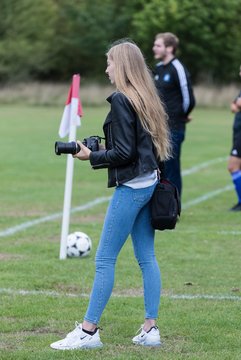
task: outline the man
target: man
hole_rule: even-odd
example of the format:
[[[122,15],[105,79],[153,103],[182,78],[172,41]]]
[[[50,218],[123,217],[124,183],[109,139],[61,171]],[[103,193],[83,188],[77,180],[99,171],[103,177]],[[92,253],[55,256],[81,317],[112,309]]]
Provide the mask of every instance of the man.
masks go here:
[[[164,105],[169,118],[169,124],[171,132],[171,137],[173,148],[173,157],[165,163],[165,176],[177,186],[180,196],[182,191],[181,162],[181,147],[185,137],[185,133],[186,123],[192,119],[188,116],[195,105],[195,100],[189,74],[187,70],[179,60],[175,56],[177,48],[180,40],[172,33],[167,32],[165,33],[161,33],[156,35],[153,48],[154,58],[162,61],[156,64],[154,71],[155,82],[161,99]]]
[[[228,170],[232,178],[235,188],[238,200],[238,203],[229,210],[234,211],[241,211],[241,91],[234,101],[230,104],[231,111],[235,114],[233,126],[233,136],[232,147],[229,159],[228,160]],[[241,78],[241,65],[239,74]]]

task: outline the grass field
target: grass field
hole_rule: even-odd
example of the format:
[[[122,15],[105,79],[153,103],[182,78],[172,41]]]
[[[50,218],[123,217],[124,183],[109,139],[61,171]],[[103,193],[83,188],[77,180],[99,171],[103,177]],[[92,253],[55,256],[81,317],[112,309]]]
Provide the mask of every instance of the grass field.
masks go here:
[[[89,359],[154,359],[177,360],[182,359],[241,360],[241,324],[240,320],[241,288],[240,272],[241,228],[240,213],[232,213],[227,210],[237,202],[226,166],[226,160],[230,149],[231,139],[232,116],[227,109],[197,109],[193,114],[194,121],[189,124],[182,156],[184,190],[182,215],[175,231],[156,232],[156,254],[162,273],[163,291],[158,322],[164,346],[159,349],[134,347],[130,341],[143,321],[143,305],[140,273],[134,258],[130,240],[124,246],[117,263],[115,289],[101,320],[101,338],[105,345],[102,350],[60,352],[51,350],[49,344],[73,329],[75,320],[81,321],[85,312],[94,275],[94,257],[107,205],[106,201],[82,211],[80,206],[102,197],[110,197],[113,190],[106,187],[107,179],[106,170],[92,171],[88,162],[75,162],[72,207],[76,211],[71,214],[70,232],[79,230],[88,233],[93,242],[93,250],[88,258],[59,260],[60,236],[66,164],[66,156],[57,157],[54,153],[54,143],[58,138],[57,133],[63,107],[30,107],[5,105],[1,107],[0,123],[1,137],[0,166],[0,294],[1,298],[0,359],[6,360]],[[108,108],[85,108],[81,126],[78,130],[78,139],[102,133],[102,123]]]

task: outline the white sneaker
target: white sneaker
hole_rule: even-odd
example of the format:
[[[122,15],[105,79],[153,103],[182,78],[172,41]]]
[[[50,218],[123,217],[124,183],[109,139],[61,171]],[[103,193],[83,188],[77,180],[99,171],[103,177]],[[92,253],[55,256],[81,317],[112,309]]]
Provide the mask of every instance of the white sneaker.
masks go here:
[[[68,350],[84,348],[83,349],[89,348],[93,348],[102,347],[103,345],[101,341],[100,340],[99,333],[99,328],[94,335],[90,335],[83,331],[82,329],[82,325],[77,322],[75,324],[75,328],[72,332],[68,333],[66,337],[63,339],[55,342],[50,345],[51,349],[62,350]]]
[[[143,324],[140,329],[137,332],[141,330],[140,334],[136,336],[132,339],[133,343],[137,345],[150,346],[159,346],[161,345],[160,336],[159,330],[157,326],[152,327],[147,333],[144,329],[143,331]]]

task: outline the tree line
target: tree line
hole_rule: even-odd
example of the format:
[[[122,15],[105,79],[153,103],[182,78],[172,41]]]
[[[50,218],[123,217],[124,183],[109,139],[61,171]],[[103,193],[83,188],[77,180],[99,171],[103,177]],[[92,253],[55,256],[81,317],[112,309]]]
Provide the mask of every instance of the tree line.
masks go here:
[[[93,0],[0,0],[0,83],[19,81],[37,80],[46,81],[62,81],[69,80],[73,73],[80,73],[82,77],[95,80],[102,79],[106,64],[105,54],[110,44],[117,39],[128,37],[135,41],[142,50],[150,67],[154,65],[152,49],[154,37],[156,33],[168,31],[173,32],[180,38],[180,44],[178,55],[187,66],[192,76],[194,82],[206,82],[216,84],[225,84],[238,80],[238,71],[241,60],[241,18],[240,14],[241,0]]]

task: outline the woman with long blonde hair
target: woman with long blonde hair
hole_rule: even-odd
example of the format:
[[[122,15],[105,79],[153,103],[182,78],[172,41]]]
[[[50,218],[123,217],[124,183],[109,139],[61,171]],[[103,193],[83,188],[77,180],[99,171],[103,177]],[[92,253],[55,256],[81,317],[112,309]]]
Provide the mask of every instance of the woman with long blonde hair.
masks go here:
[[[166,160],[170,158],[170,150],[169,131],[167,123],[167,116],[162,105],[154,83],[150,71],[146,65],[144,58],[139,48],[133,43],[128,42],[126,43],[120,43],[119,46],[115,46],[111,47],[106,56],[115,63],[115,83],[116,89],[126,95],[129,100],[136,111],[143,126],[150,134],[156,148],[157,154],[160,160]]]
[[[103,345],[100,339],[98,325],[102,314],[111,295],[114,284],[115,265],[119,252],[130,234],[134,252],[142,273],[144,293],[145,317],[140,333],[132,339],[133,344],[148,346],[161,346],[160,335],[156,322],[158,316],[161,288],[161,279],[159,267],[154,253],[154,238],[155,232],[151,224],[150,213],[150,201],[158,179],[158,166],[160,162],[169,158],[171,150],[166,115],[157,93],[150,73],[140,50],[132,41],[124,41],[113,44],[107,53],[107,66],[106,71],[111,83],[116,86],[116,91],[106,99],[110,104],[110,109],[103,126],[105,137],[105,148],[101,148],[97,151],[92,151],[78,141],[81,149],[74,157],[80,160],[89,160],[94,169],[107,167],[108,171],[108,187],[115,187],[114,192],[107,211],[96,255],[96,273],[87,311],[81,324],[77,323],[75,329],[63,339],[51,344],[52,349],[64,350],[101,347]]]

